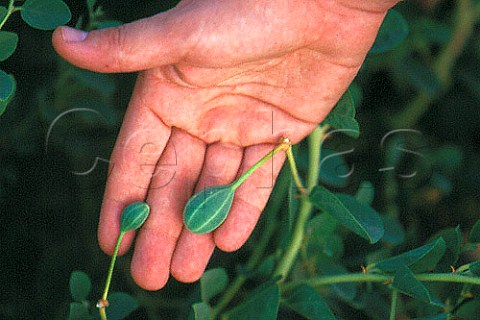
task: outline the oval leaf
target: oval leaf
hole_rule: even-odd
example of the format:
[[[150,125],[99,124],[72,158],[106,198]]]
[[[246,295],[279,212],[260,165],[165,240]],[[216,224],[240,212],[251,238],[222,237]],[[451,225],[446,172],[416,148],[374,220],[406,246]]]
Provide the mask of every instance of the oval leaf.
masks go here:
[[[73,271],[70,277],[69,285],[71,294],[74,300],[78,302],[86,301],[91,289],[91,281],[88,275],[81,271]]]
[[[480,243],[480,218],[473,226],[470,231],[468,237],[468,241],[472,243]]]
[[[194,317],[195,320],[211,320],[210,307],[208,304],[202,302],[200,303],[196,303],[192,305],[192,306]]]
[[[9,58],[14,52],[17,46],[18,42],[18,36],[16,33],[4,31],[0,31],[0,61],[3,61]]]
[[[85,305],[81,303],[77,302],[72,302],[74,303],[70,303],[70,308],[69,313],[68,320],[87,320],[94,319],[89,313],[88,307]]]
[[[390,50],[394,48],[404,41],[407,36],[409,32],[409,28],[407,22],[400,13],[392,9],[387,14],[381,26],[374,43],[371,49],[370,48],[370,53],[382,53]]]
[[[439,261],[436,266],[436,271],[447,272],[451,270],[451,265],[456,265],[460,255],[462,248],[461,248],[463,241],[463,236],[459,226],[455,228],[447,228],[442,230],[435,235],[432,239],[436,239],[441,238],[445,241],[445,253]]]
[[[367,205],[371,205],[374,199],[375,193],[375,188],[373,184],[369,181],[362,181],[355,195],[355,198],[361,203]]]
[[[409,296],[415,299],[428,303],[432,303],[431,295],[426,287],[418,280],[415,277],[411,270],[403,264],[399,264],[397,267],[397,271],[395,275],[392,283],[392,287],[396,289],[400,292]]]
[[[323,121],[322,124],[331,126],[333,128],[341,131],[347,135],[354,138],[358,138],[360,132],[358,123],[355,118],[355,108],[353,99],[349,89],[343,94],[343,95],[336,105]]]
[[[233,201],[234,195],[234,189],[229,185],[225,185],[221,186],[217,186],[205,189],[195,194],[188,202],[183,213],[183,218],[185,226],[192,232],[198,234],[202,234],[210,232],[220,226],[227,217]]]
[[[124,210],[121,217],[120,226],[121,231],[124,232],[134,230],[140,228],[148,217],[150,210],[149,205],[144,202],[136,202],[127,206]]]
[[[360,236],[366,239],[371,243],[374,243],[381,239],[384,233],[384,229],[382,219],[376,211],[370,207],[359,202],[353,196],[342,194],[334,194],[322,186],[319,185],[314,188],[310,195],[310,201],[317,207],[328,213],[338,220],[345,226]]]
[[[228,283],[228,277],[225,269],[221,268],[211,269],[206,271],[202,276],[200,280],[201,293],[202,301],[208,303],[211,298],[223,291],[226,287]]]
[[[276,320],[280,301],[280,290],[276,280],[272,280],[263,284],[252,292],[245,301],[224,315],[224,319],[233,319],[238,320],[243,319],[247,320],[251,319]]]
[[[13,76],[10,75],[1,70],[0,71],[0,103],[3,102],[8,102],[14,94],[16,85]]]
[[[71,13],[67,5],[62,0],[27,0],[22,6],[21,15],[22,19],[29,25],[34,28],[44,30],[51,30],[59,26],[66,24],[71,18]]]
[[[309,258],[318,257],[320,253],[330,257],[339,258],[343,253],[343,242],[341,238],[337,236],[334,232],[337,226],[338,221],[329,214],[323,213],[318,215],[308,222],[307,231],[307,235],[305,242],[306,256]]]
[[[440,237],[436,240],[429,243],[421,247],[411,250],[399,255],[374,263],[368,266],[368,270],[377,269],[386,272],[392,272],[396,271],[399,265],[404,265],[416,272],[425,272],[434,268],[444,254],[446,249],[446,244],[443,238]]]
[[[299,314],[308,319],[329,320],[334,320],[336,319],[334,315],[327,304],[320,296],[312,287],[306,285],[302,285],[289,294],[283,302],[285,305]]]
[[[319,180],[324,183],[337,188],[345,187],[347,186],[350,174],[350,168],[347,164],[343,156],[347,152],[339,152],[326,148],[322,146],[321,153],[320,165],[319,174]]]

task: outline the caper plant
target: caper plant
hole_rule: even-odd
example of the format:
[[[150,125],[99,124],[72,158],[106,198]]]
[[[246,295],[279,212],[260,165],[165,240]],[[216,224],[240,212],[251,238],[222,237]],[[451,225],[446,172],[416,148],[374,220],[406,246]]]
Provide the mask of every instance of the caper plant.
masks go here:
[[[0,63],[9,58],[15,51],[18,44],[19,38],[16,33],[2,30],[10,17],[15,13],[19,12],[23,21],[33,28],[43,30],[51,30],[68,22],[71,18],[71,13],[67,5],[62,0],[26,0],[20,5],[15,5],[15,0],[8,0],[8,7],[0,6]],[[6,72],[0,69],[0,116],[4,112],[9,102],[12,100],[16,90],[16,82],[14,77]]]
[[[184,315],[196,320],[215,319],[270,319],[303,317],[309,319],[349,319],[358,313],[363,318],[396,320],[400,318],[435,319],[476,319],[480,308],[480,262],[474,250],[480,243],[480,219],[467,233],[457,226],[445,228],[422,239],[411,240],[415,231],[406,231],[400,221],[398,200],[402,200],[399,186],[390,173],[386,173],[384,187],[393,195],[386,195],[384,190],[365,180],[345,193],[337,191],[345,186],[349,175],[340,176],[336,170],[346,166],[345,159],[324,145],[324,141],[337,139],[332,132],[343,132],[342,141],[359,138],[360,126],[356,119],[356,102],[358,98],[358,85],[352,84],[331,112],[306,140],[293,147],[285,137],[278,145],[231,184],[208,188],[193,195],[184,208],[183,219],[186,228],[195,233],[202,234],[212,232],[222,224],[228,216],[237,189],[253,172],[279,152],[285,151],[288,162],[279,175],[273,194],[263,213],[263,218],[245,251],[249,251],[248,258],[239,264],[221,260],[219,267],[207,269],[191,294],[185,298],[167,300],[165,309],[172,308],[180,317]],[[433,38],[435,51],[446,41],[433,71],[444,76],[453,64],[454,53],[475,21],[461,18],[476,13],[480,18],[480,6],[469,0],[460,0],[452,36],[441,25],[426,21],[418,21],[412,32]],[[115,294],[108,295],[117,252],[125,232],[139,228],[148,216],[148,205],[141,202],[127,206],[120,219],[121,230],[111,262],[103,295],[97,305],[103,320],[116,312],[120,298]],[[410,32],[408,23],[399,11],[391,10],[386,17],[369,55],[379,55],[400,46],[399,57],[410,52],[402,45]],[[74,302],[70,306],[71,319],[80,318],[87,310],[86,294],[91,286],[87,275],[77,271],[72,273],[70,288]],[[435,96],[422,91],[409,107],[408,117],[402,112],[391,120],[393,129],[404,123],[415,123],[428,107],[428,101]],[[398,164],[402,148],[394,142],[386,144],[385,166],[389,168]],[[436,167],[452,170],[454,152],[436,154]],[[122,303],[130,307],[116,319],[125,317],[139,305],[123,296]],[[163,318],[162,310],[144,304],[145,309],[150,308],[149,314]],[[386,204],[383,210],[376,210],[375,196],[383,197]],[[421,56],[429,50],[423,42],[419,49]],[[347,242],[355,250],[346,255]],[[431,73],[414,79],[430,79]],[[445,33],[429,33],[424,30],[439,30]],[[95,2],[89,1],[91,9]]]

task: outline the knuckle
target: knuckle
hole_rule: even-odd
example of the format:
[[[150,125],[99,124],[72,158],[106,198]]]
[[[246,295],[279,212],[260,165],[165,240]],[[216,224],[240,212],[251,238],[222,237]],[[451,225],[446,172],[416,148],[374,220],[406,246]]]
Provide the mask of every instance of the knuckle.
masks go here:
[[[113,67],[117,68],[122,69],[128,65],[128,57],[130,56],[132,48],[128,44],[128,28],[124,26],[120,26],[119,27],[111,28],[108,32],[107,37],[107,48],[112,59],[111,63]]]

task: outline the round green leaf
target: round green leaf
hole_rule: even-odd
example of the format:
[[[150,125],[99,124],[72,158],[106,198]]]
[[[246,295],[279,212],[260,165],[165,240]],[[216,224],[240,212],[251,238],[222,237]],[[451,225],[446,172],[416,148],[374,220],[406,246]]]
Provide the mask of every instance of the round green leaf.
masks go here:
[[[62,0],[26,0],[22,7],[21,14],[22,19],[31,27],[43,30],[51,30],[59,26],[66,24],[71,18],[71,13],[67,5]]]
[[[234,195],[234,190],[231,185],[225,185],[221,186],[217,186],[205,189],[202,191],[194,195],[188,202],[183,213],[183,218],[185,226],[193,233],[202,234],[210,232],[220,226],[227,217],[233,201]]]
[[[15,91],[16,85],[15,80],[12,76],[1,70],[0,71],[0,103],[3,102],[7,102],[12,98]]]
[[[91,282],[89,276],[85,273],[81,271],[75,271],[71,274],[69,283],[70,291],[72,296],[75,301],[79,302],[86,301],[91,289]]]
[[[149,205],[144,202],[136,202],[127,206],[122,213],[120,225],[121,232],[125,232],[139,229],[143,224],[148,217],[149,213],[150,213],[150,209]]]
[[[3,61],[10,57],[14,52],[17,46],[18,42],[18,36],[16,33],[4,31],[0,31],[0,61]]]

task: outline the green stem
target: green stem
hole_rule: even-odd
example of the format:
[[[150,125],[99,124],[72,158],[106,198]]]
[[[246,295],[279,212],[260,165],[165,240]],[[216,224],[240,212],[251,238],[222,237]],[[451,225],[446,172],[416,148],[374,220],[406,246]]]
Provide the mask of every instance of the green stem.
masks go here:
[[[14,12],[19,10],[19,9],[14,7],[14,0],[10,0],[9,3],[7,10],[7,12],[5,16],[0,23],[0,31],[5,24],[8,19]]]
[[[261,237],[250,257],[247,263],[247,270],[251,270],[258,264],[264,253],[268,245],[269,241],[275,230],[277,220],[276,217],[283,203],[282,199],[284,199],[288,190],[287,187],[288,185],[285,180],[289,177],[284,170],[278,179],[277,184],[279,189],[274,193],[278,196],[270,198],[272,199],[265,209],[266,224]],[[239,274],[227,289],[213,309],[211,318],[215,319],[218,315],[231,301],[236,295],[247,279],[246,275]]]
[[[290,146],[286,151],[287,158],[289,162],[293,179],[297,187],[302,194],[305,195],[308,193],[306,189],[303,185],[297,168],[294,156],[292,151],[292,147]]]
[[[256,163],[247,171],[240,176],[236,181],[231,184],[231,187],[235,190],[257,169],[263,164],[270,159],[277,153],[282,150],[287,150],[290,146],[290,141],[286,138],[281,141],[281,143],[270,152],[262,158]]]
[[[115,264],[118,253],[122,239],[126,232],[124,231],[120,231],[120,233],[117,239],[116,245],[112,256],[104,291],[102,297],[97,304],[97,306],[99,309],[100,315],[102,320],[106,320],[107,319],[106,315],[106,311],[105,308],[108,307],[108,301],[107,299],[112,277]]]
[[[302,244],[304,237],[306,223],[309,219],[313,208],[307,197],[303,197],[301,201],[298,217],[294,229],[291,242],[279,263],[274,273],[275,276],[282,276],[281,282],[287,277],[295,261]],[[307,187],[309,192],[317,183],[319,170],[320,152],[322,140],[327,129],[327,127],[317,127],[311,134],[308,139],[309,145],[309,169],[307,179]]]
[[[314,287],[318,287],[340,283],[350,283],[354,282],[358,283],[367,282],[379,282],[390,283],[393,279],[394,276],[368,273],[350,273],[348,274],[344,274],[323,276],[302,280],[292,281],[283,285],[281,289],[285,292],[289,291],[301,285],[308,285]],[[460,283],[468,283],[474,285],[480,285],[480,277],[465,276],[465,275],[454,273],[424,273],[424,274],[415,274],[416,279],[423,282],[437,282]]]
[[[118,237],[114,252],[112,256],[110,265],[108,273],[104,291],[102,298],[103,300],[107,300],[107,298],[112,278],[114,267],[118,253],[120,245],[124,235],[125,235],[125,231],[121,231]]]
[[[107,318],[105,308],[100,308],[100,315],[102,320],[107,320]]]
[[[394,289],[393,289],[391,297],[391,301],[390,318],[388,319],[393,320],[397,319],[396,318],[396,311],[398,296],[398,290]]]

